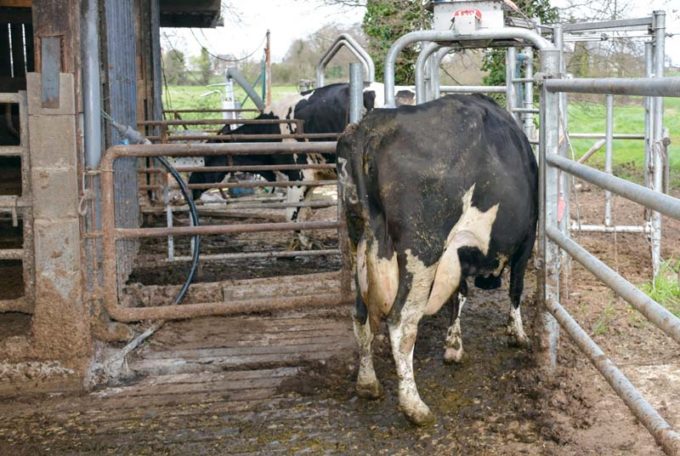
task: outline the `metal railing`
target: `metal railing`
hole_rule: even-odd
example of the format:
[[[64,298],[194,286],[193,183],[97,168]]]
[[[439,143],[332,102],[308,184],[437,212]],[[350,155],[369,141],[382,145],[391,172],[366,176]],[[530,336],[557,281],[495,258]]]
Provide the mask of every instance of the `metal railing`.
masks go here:
[[[0,196],[0,213],[6,213],[10,214],[13,226],[18,226],[20,217],[22,221],[23,237],[23,244],[21,249],[0,249],[0,260],[22,260],[24,291],[23,297],[14,299],[0,300],[0,312],[17,312],[32,313],[33,309],[35,280],[34,273],[33,222],[32,202],[30,182],[30,168],[28,132],[28,113],[26,91],[16,93],[0,93],[0,104],[16,104],[19,108],[19,145],[0,145],[0,157],[19,157],[21,161],[21,195],[6,195]]]
[[[558,249],[563,250],[611,288],[620,296],[676,342],[680,343],[680,319],[645,294],[571,239],[560,225],[558,187],[563,180],[558,173],[566,173],[648,207],[657,213],[680,219],[680,199],[663,194],[658,187],[653,190],[613,176],[560,156],[558,137],[559,120],[558,99],[561,93],[597,93],[642,96],[680,96],[680,78],[622,78],[601,80],[587,79],[578,80],[549,79],[544,82],[541,121],[542,135],[540,169],[542,219],[540,223],[543,270],[541,298],[546,309],[571,337],[636,416],[668,454],[680,455],[680,436],[642,396],[615,365],[573,319],[560,303],[560,266]],[[546,317],[543,339],[547,341],[553,364],[557,329]],[[660,141],[661,123],[655,125],[653,138]],[[655,149],[653,161],[659,165],[661,150]],[[611,138],[611,128],[607,129]]]
[[[158,228],[117,228],[115,222],[113,165],[117,159],[128,157],[150,158],[165,156],[190,157],[237,155],[335,153],[336,142],[301,143],[167,144],[157,145],[135,145],[115,146],[108,149],[101,162],[102,209],[103,287],[102,294],[105,307],[113,319],[126,322],[153,319],[177,319],[211,315],[227,315],[237,313],[264,311],[309,306],[339,305],[351,301],[349,268],[342,268],[340,290],[333,292],[241,300],[233,302],[219,302],[132,308],[121,306],[118,297],[118,286],[116,278],[116,241],[130,238],[224,234],[285,231],[296,232],[308,230],[337,229],[342,240],[344,229],[344,219],[339,217],[337,221],[325,221],[282,223],[265,223],[226,225],[208,225]],[[347,252],[343,251],[343,264],[348,264]],[[287,252],[283,255],[292,256],[294,252]],[[293,181],[287,185],[301,185]]]

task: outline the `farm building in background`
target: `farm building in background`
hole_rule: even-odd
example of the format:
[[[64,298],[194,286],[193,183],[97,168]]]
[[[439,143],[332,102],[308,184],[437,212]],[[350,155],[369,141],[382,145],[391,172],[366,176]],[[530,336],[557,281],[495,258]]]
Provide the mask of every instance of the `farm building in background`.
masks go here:
[[[28,386],[39,390],[83,388],[103,344],[96,342],[126,339],[128,328],[112,323],[101,313],[99,296],[101,251],[98,240],[100,226],[97,164],[87,161],[124,139],[99,116],[98,106],[120,124],[135,126],[139,120],[162,118],[159,27],[213,27],[220,24],[220,0],[0,0],[0,105],[2,112],[0,131],[0,303],[0,391],[12,391]],[[118,226],[138,227],[137,159],[116,163],[116,215]],[[119,281],[125,281],[137,249],[135,241],[118,245]],[[90,134],[101,129],[100,137]]]

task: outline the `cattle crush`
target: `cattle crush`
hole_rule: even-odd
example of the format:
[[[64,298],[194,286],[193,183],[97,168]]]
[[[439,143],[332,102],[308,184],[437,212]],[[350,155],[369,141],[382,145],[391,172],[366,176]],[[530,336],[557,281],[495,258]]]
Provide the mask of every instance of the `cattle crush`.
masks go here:
[[[203,131],[229,124],[258,124],[259,120],[181,119],[189,112],[174,112],[171,121],[157,117],[136,121],[110,114],[133,144],[113,144],[94,162],[54,166],[46,159],[24,160],[47,145],[34,139],[35,152],[28,147],[28,126],[50,113],[41,104],[39,78],[29,79],[29,93],[3,95],[0,102],[18,105],[22,123],[20,143],[0,149],[0,156],[23,156],[20,197],[0,197],[4,228],[23,241],[0,251],[0,260],[22,260],[22,297],[0,300],[3,311],[31,313],[36,287],[44,287],[46,271],[63,259],[46,239],[64,239],[78,246],[77,272],[84,271],[83,293],[89,327],[86,362],[67,364],[47,349],[51,314],[38,305],[36,336],[13,335],[2,344],[12,354],[2,366],[3,393],[12,399],[0,402],[0,452],[104,452],[367,454],[451,453],[566,454],[660,451],[592,371],[582,380],[573,372],[586,372],[582,351],[668,455],[680,453],[679,417],[667,408],[675,398],[647,402],[614,364],[569,314],[585,317],[571,303],[570,271],[584,282],[588,270],[652,322],[643,328],[645,336],[659,345],[660,357],[668,360],[670,384],[664,388],[677,392],[677,344],[680,340],[680,320],[622,277],[621,271],[602,262],[626,261],[580,237],[570,218],[573,175],[592,186],[594,195],[620,195],[649,208],[641,229],[617,232],[638,249],[648,251],[651,274],[656,274],[662,254],[670,255],[680,227],[680,201],[662,192],[668,144],[663,122],[663,97],[680,94],[679,78],[663,78],[664,15],[606,23],[533,27],[511,18],[495,18],[485,8],[497,9],[501,2],[466,2],[485,14],[462,19],[451,30],[448,16],[461,2],[434,2],[435,30],[409,33],[395,42],[385,59],[385,105],[394,106],[394,69],[400,51],[414,42],[423,45],[416,67],[416,97],[419,104],[452,92],[505,94],[508,108],[536,148],[540,165],[541,215],[535,273],[528,273],[526,303],[534,347],[525,351],[507,347],[504,325],[505,291],[473,292],[462,316],[468,356],[460,367],[443,367],[438,349],[449,315],[439,315],[425,321],[415,351],[416,377],[439,419],[433,427],[414,430],[396,410],[396,380],[385,335],[377,336],[376,370],[385,381],[386,397],[376,402],[359,400],[353,391],[357,366],[349,310],[354,298],[342,209],[338,202],[333,164],[317,157],[334,154],[337,133],[306,133],[304,122],[282,119],[265,123],[295,126],[294,133],[257,137]],[[648,124],[642,138],[650,172],[644,187],[574,162],[569,156],[566,95],[572,93],[645,96]],[[647,78],[566,79],[562,53],[564,37],[602,30],[649,30]],[[437,70],[447,52],[481,46],[507,47],[507,86],[441,86]],[[45,215],[41,173],[63,173],[65,168],[83,180],[73,211]],[[167,156],[185,180],[189,173],[230,172],[228,182],[189,185],[175,180],[160,160]],[[369,56],[356,52],[366,71],[365,79],[354,66],[350,88],[352,120],[358,120],[363,83],[371,83]],[[271,155],[313,157],[287,165],[237,165],[239,157]],[[20,392],[66,390],[85,383],[93,392],[78,397],[22,396]],[[302,180],[266,181],[258,172],[304,171]],[[210,156],[229,156],[225,166],[209,169],[193,159]],[[355,46],[350,36],[341,36],[319,63],[322,69],[340,46]],[[45,234],[49,224],[65,224],[83,236]],[[656,390],[652,368],[639,386],[647,394]],[[182,192],[206,189],[202,200],[190,205]],[[75,93],[72,79],[61,75],[61,95]],[[603,236],[616,235],[618,226],[605,220]],[[605,409],[595,424],[584,409]],[[40,381],[51,375],[63,379],[46,388]],[[607,348],[628,360],[629,352],[606,343]],[[74,312],[53,323],[87,318]],[[308,197],[291,199],[288,189],[302,190]],[[669,335],[672,343],[650,330],[653,324]],[[661,250],[661,220],[669,246]],[[60,106],[64,119],[77,107]],[[588,444],[587,426],[599,432]],[[146,141],[128,129],[126,123],[144,133]],[[557,351],[560,327],[574,342],[564,337]],[[540,92],[540,108],[536,108],[534,89]],[[609,145],[614,134],[609,127],[605,138]],[[288,218],[292,208],[300,212],[295,220]],[[601,262],[583,247],[603,255]],[[596,441],[607,432],[612,442]]]

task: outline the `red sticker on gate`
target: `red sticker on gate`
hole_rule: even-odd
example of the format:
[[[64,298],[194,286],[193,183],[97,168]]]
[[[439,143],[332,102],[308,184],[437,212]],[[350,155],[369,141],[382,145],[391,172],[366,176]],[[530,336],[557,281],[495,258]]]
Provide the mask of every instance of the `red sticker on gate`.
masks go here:
[[[455,11],[453,15],[454,17],[465,16],[475,16],[477,20],[481,21],[482,19],[482,12],[478,9],[461,9],[456,11]]]

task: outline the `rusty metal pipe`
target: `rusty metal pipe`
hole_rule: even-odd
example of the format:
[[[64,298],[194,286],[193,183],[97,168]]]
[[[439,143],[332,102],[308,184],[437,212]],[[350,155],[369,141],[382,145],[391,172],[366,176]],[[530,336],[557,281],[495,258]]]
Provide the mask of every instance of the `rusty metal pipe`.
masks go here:
[[[229,155],[285,155],[315,153],[335,154],[336,142],[296,142],[294,143],[205,143],[197,144],[164,144],[118,145],[110,147],[107,151],[101,166],[102,171],[112,169],[112,162],[118,158],[127,157],[153,157],[170,156],[195,157]]]
[[[336,164],[307,164],[305,165],[270,165],[248,166],[194,166],[176,167],[175,169],[179,172],[246,172],[269,171],[308,170],[322,170],[327,169],[336,170]],[[143,174],[162,174],[164,170],[156,168],[138,168],[138,173]]]
[[[115,240],[134,238],[177,236],[210,235],[267,232],[294,231],[328,229],[333,229],[338,227],[338,221],[319,221],[317,222],[296,222],[274,223],[246,224],[224,225],[210,225],[156,228],[115,228],[112,233]],[[106,240],[106,230],[104,230],[105,234]]]
[[[296,251],[249,252],[239,253],[213,254],[202,254],[199,260],[203,261],[248,259],[285,258],[321,256],[328,255],[339,255],[341,252],[337,249],[326,249],[322,250]],[[171,261],[165,256],[160,256],[152,257],[140,258],[145,265],[165,265],[172,262],[186,262],[192,259],[190,256],[175,256]]]
[[[293,120],[287,119],[205,119],[195,120],[197,119],[185,120],[148,120],[138,121],[136,125],[143,126],[172,126],[195,125],[231,125],[235,124],[240,125],[253,125],[264,124],[268,125],[273,124],[287,124],[293,122]]]
[[[337,201],[325,200],[318,200],[305,202],[258,203],[245,204],[239,201],[242,198],[237,198],[236,202],[229,201],[219,202],[220,207],[214,207],[216,203],[210,203],[210,205],[198,205],[198,209],[199,215],[213,216],[218,217],[223,215],[222,211],[253,209],[274,209],[297,208],[312,208],[316,209],[321,208],[333,207],[337,205]],[[145,213],[162,213],[166,210],[163,208],[158,208],[149,207],[141,209]],[[189,206],[183,205],[181,206],[173,206],[172,210],[176,213],[181,212],[186,212]],[[223,216],[229,216],[228,213]]]
[[[336,144],[332,143],[278,143],[265,145],[261,144],[237,144],[120,145],[109,148],[102,159],[100,167],[101,188],[103,269],[103,287],[102,294],[105,309],[114,320],[128,322],[144,320],[177,319],[213,315],[228,315],[238,313],[287,309],[304,306],[317,306],[338,305],[349,303],[347,298],[336,293],[325,293],[308,296],[284,297],[246,300],[232,303],[224,302],[137,308],[128,308],[121,306],[118,300],[116,249],[116,239],[141,235],[167,236],[169,230],[174,234],[198,234],[294,230],[309,229],[330,229],[338,227],[338,222],[319,222],[262,224],[255,226],[206,226],[151,229],[115,229],[113,162],[120,157],[154,157],[168,155],[188,156],[219,155],[229,152],[234,153],[251,152],[264,149],[268,152],[293,153],[302,151],[334,153]]]
[[[248,112],[259,113],[260,111],[256,109],[166,109],[163,113],[218,113],[229,112],[227,113],[236,112]]]
[[[213,166],[193,167],[189,166],[185,167],[176,167],[177,171],[182,172],[241,172],[264,171],[285,171],[289,170],[324,169],[329,169],[336,170],[336,164],[305,164],[303,165],[269,165],[247,166]]]
[[[230,182],[220,183],[198,184],[189,184],[186,186],[190,189],[202,189],[225,188],[250,188],[273,187],[295,187],[299,186],[310,187],[315,187],[331,185],[335,185],[337,181],[335,180],[321,180],[319,181],[277,181],[273,182],[265,181],[250,181]],[[178,188],[178,185],[170,185],[170,188]]]
[[[308,134],[247,134],[225,135],[218,134],[200,135],[170,135],[163,139],[166,141],[197,141],[210,140],[231,141],[235,142],[240,141],[245,141],[254,139],[261,140],[296,139],[296,140],[317,139],[336,139],[341,135],[336,133],[312,133]],[[146,136],[150,141],[159,141],[162,139],[159,135],[153,136]]]

